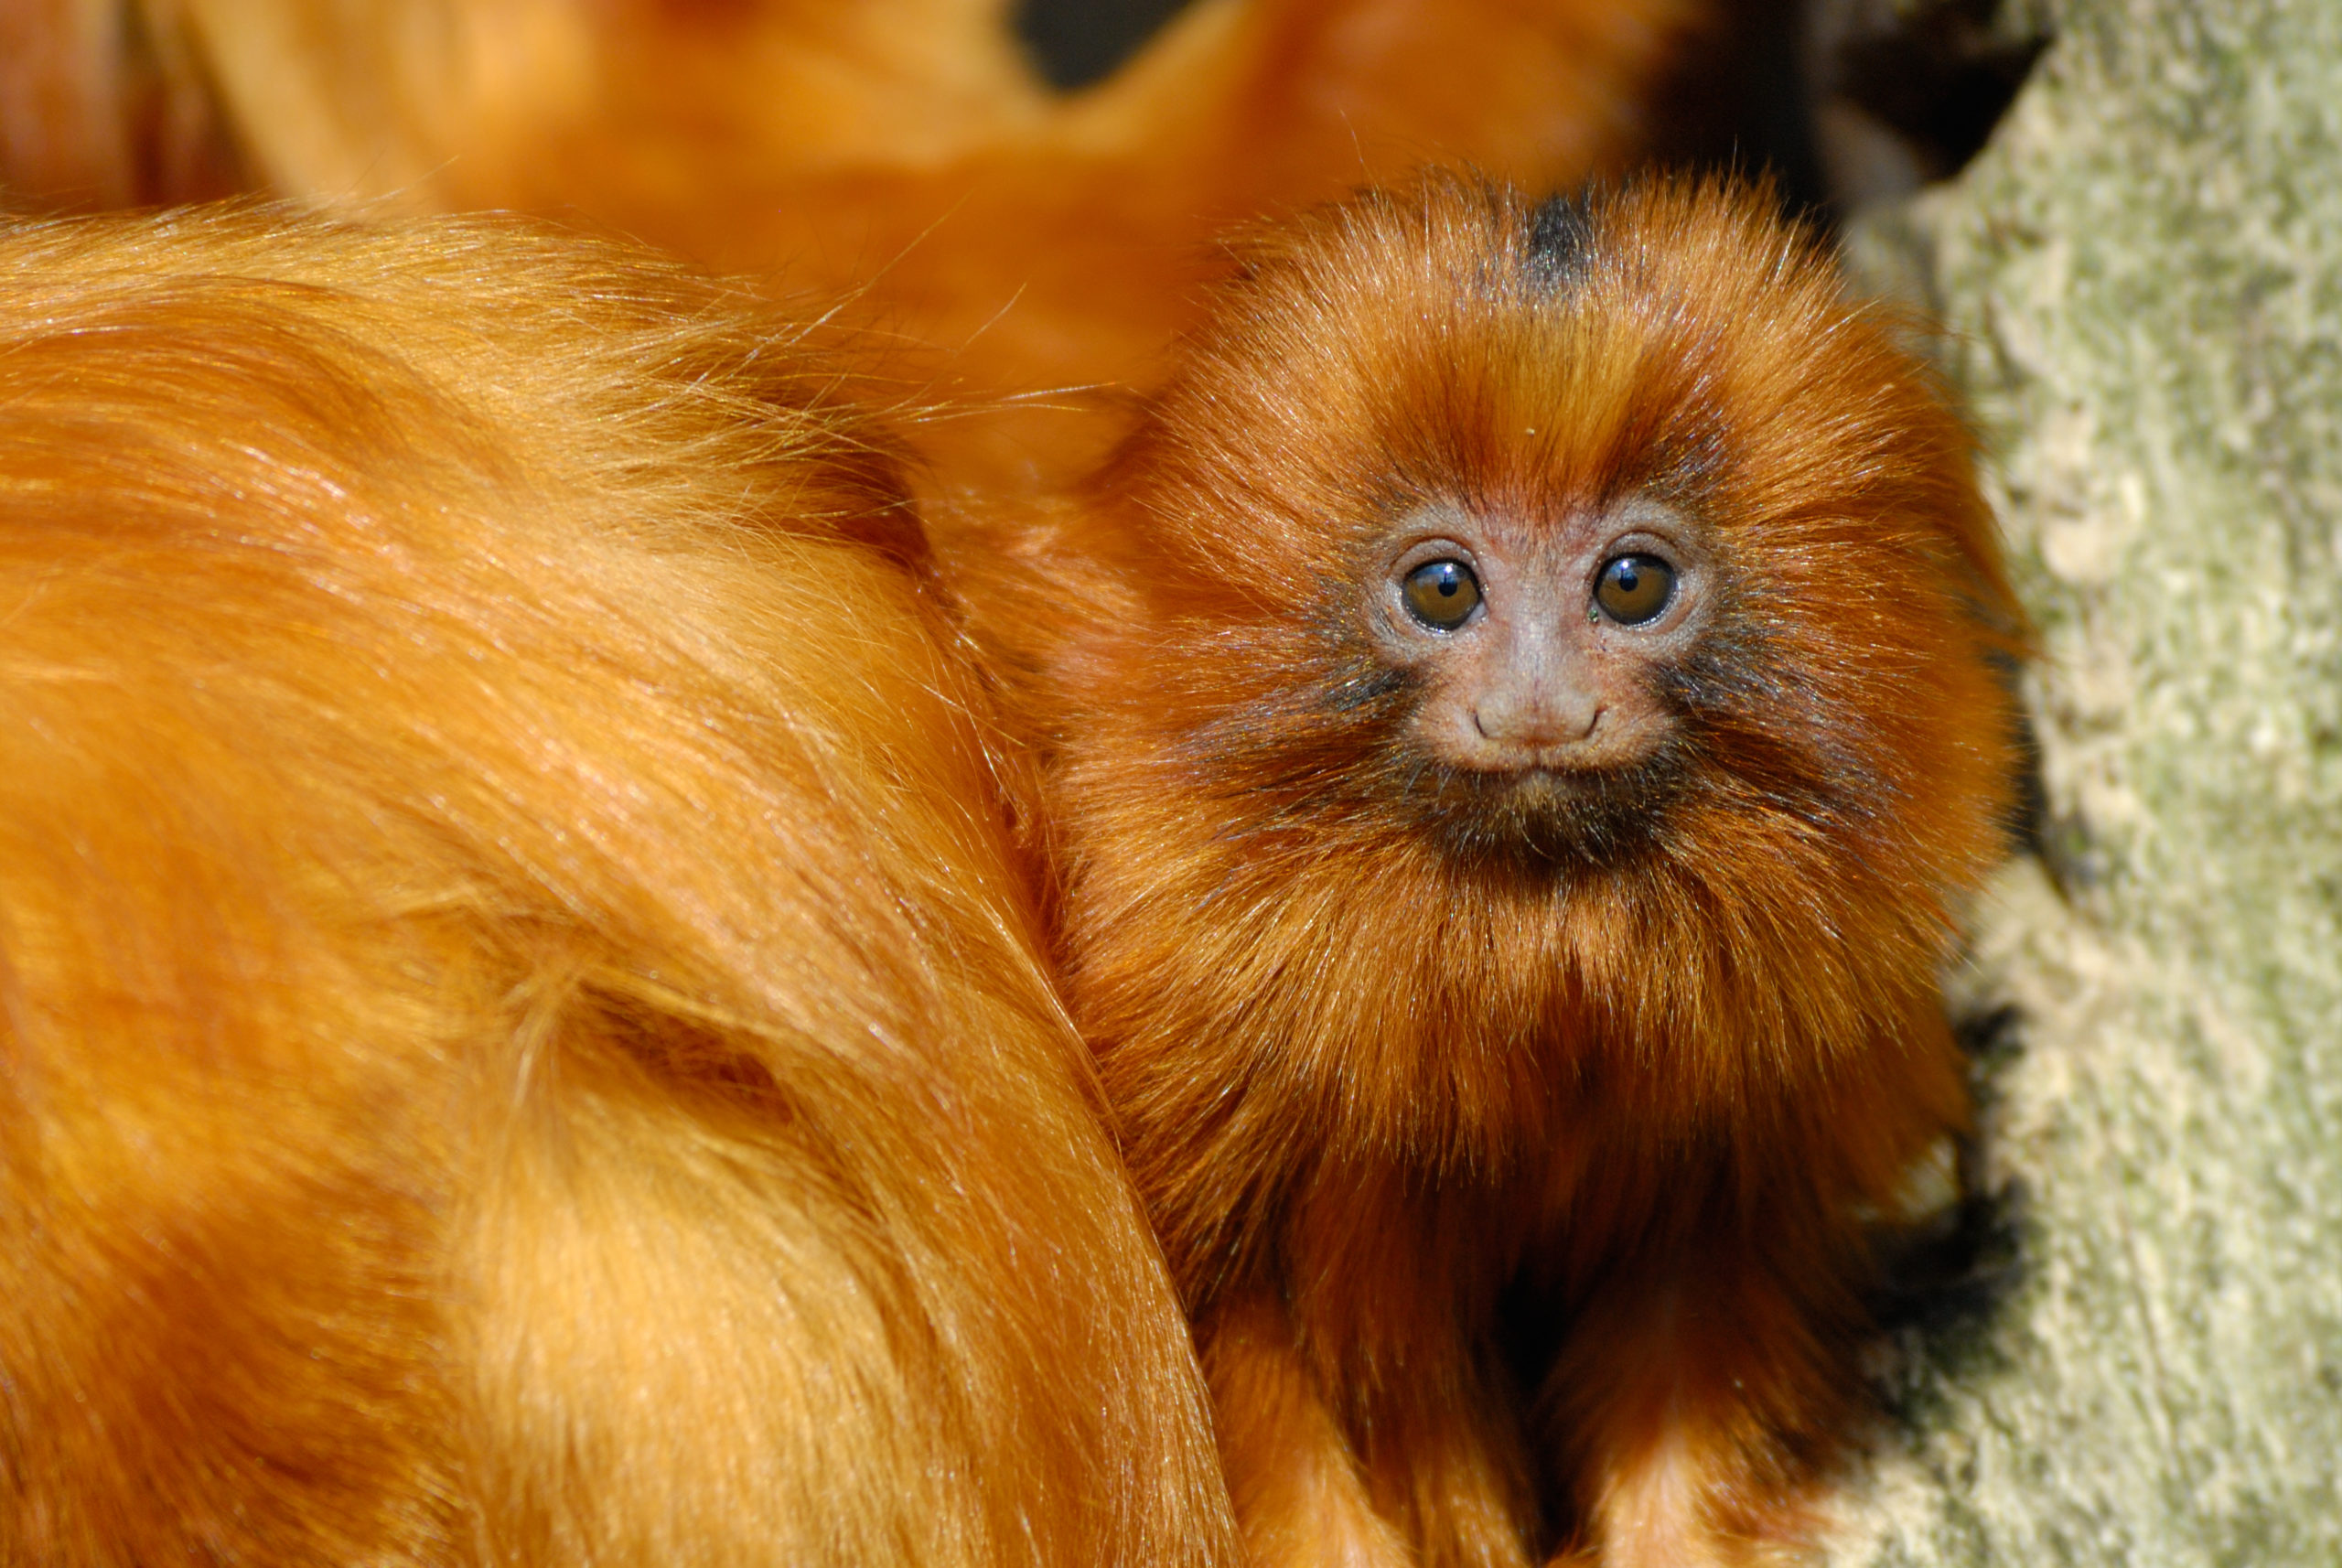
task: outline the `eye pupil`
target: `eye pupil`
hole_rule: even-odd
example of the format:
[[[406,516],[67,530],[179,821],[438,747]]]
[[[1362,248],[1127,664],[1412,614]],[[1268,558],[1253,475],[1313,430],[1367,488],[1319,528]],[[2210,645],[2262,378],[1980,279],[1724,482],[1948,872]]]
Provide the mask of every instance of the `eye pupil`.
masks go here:
[[[1481,601],[1479,584],[1469,567],[1461,561],[1444,559],[1423,564],[1409,573],[1402,585],[1402,596],[1414,619],[1436,630],[1454,630],[1466,623]]]
[[[1655,619],[1671,601],[1676,575],[1673,568],[1661,558],[1647,554],[1629,554],[1612,558],[1601,567],[1595,596],[1601,611],[1616,623],[1633,626]]]

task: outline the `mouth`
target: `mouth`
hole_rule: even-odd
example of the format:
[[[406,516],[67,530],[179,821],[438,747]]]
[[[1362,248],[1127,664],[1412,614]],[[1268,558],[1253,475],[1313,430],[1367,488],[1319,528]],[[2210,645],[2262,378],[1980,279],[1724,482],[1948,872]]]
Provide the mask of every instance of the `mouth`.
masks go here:
[[[1623,767],[1604,768],[1537,762],[1500,769],[1446,768],[1429,770],[1409,800],[1418,822],[1450,854],[1470,862],[1496,859],[1583,865],[1614,864],[1649,846],[1663,829],[1670,805],[1681,789],[1677,771],[1658,756]]]
[[[1479,787],[1483,796],[1492,798],[1508,798],[1523,800],[1574,799],[1589,792],[1598,792],[1600,770],[1548,761],[1539,761],[1506,768],[1477,770],[1485,782]]]

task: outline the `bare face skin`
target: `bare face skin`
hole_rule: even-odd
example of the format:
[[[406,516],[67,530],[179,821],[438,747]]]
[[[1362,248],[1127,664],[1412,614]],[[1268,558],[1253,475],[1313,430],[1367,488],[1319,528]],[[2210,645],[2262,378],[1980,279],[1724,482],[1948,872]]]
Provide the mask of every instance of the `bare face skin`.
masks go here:
[[[1705,621],[1713,573],[1696,534],[1677,513],[1649,499],[1634,498],[1572,515],[1557,528],[1440,507],[1415,513],[1393,533],[1370,617],[1381,655],[1415,674],[1422,695],[1410,723],[1410,739],[1427,757],[1450,769],[1524,782],[1631,769],[1660,752],[1681,722],[1662,699],[1660,670],[1687,654]]]

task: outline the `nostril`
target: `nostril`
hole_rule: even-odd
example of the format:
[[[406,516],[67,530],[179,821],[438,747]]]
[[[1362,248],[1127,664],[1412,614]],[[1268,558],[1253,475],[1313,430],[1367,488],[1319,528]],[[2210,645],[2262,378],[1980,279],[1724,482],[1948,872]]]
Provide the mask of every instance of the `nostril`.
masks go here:
[[[1483,693],[1472,707],[1472,719],[1479,735],[1485,739],[1500,744],[1519,744],[1522,739],[1522,730],[1533,727],[1538,704],[1517,691],[1501,687]]]

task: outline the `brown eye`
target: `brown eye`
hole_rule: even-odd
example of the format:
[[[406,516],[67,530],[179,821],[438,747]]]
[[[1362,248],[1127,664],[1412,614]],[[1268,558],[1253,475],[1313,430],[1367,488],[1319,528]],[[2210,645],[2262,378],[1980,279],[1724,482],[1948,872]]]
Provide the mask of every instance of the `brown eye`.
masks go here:
[[[1629,626],[1643,624],[1658,617],[1672,599],[1676,578],[1673,567],[1657,556],[1638,553],[1614,557],[1602,566],[1595,594],[1601,611],[1614,621]]]
[[[1414,568],[1405,578],[1402,591],[1411,612],[1427,627],[1450,631],[1463,625],[1480,603],[1480,586],[1469,567],[1456,560],[1436,560]]]

